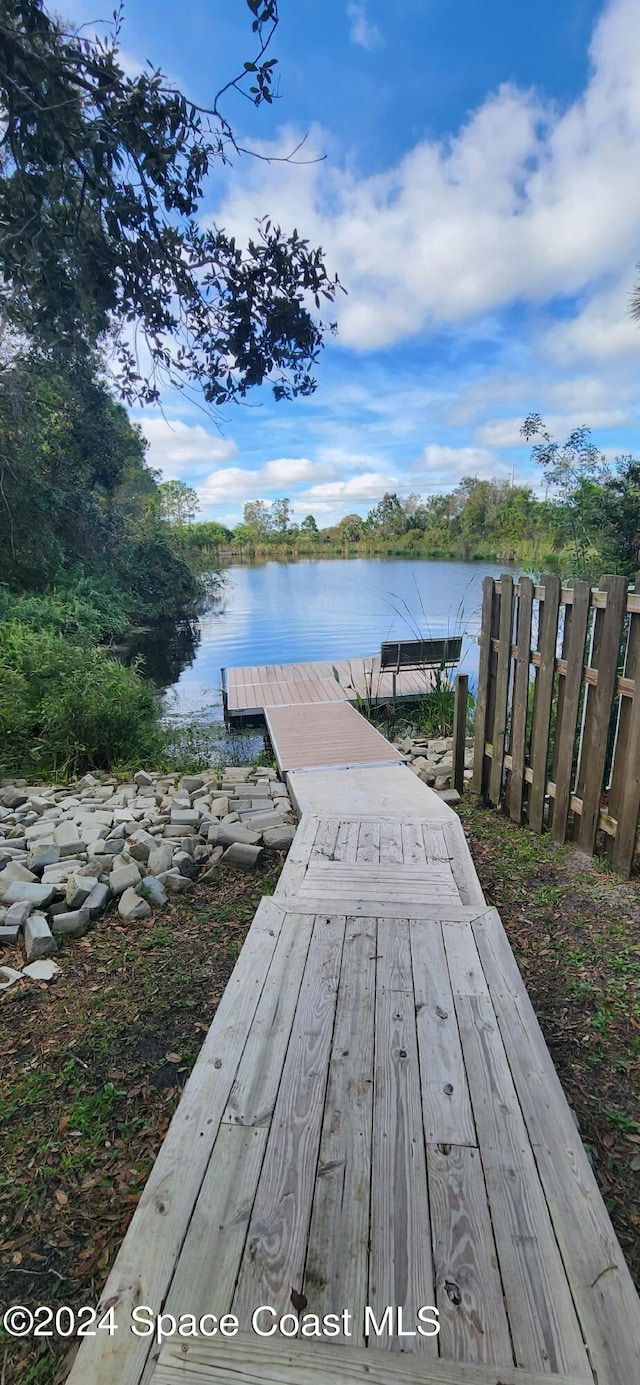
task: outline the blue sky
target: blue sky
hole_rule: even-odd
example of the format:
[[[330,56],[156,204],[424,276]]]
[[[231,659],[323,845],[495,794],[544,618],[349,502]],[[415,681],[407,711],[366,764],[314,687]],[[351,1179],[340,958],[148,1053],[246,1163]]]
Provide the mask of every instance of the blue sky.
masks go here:
[[[199,491],[202,516],[234,523],[247,500],[289,495],[298,519],[311,511],[321,525],[369,508],[387,490],[425,495],[450,489],[465,475],[509,477],[540,487],[518,429],[527,412],[541,412],[556,437],[585,422],[608,456],[639,449],[640,329],[629,320],[629,298],[640,257],[640,6],[636,0],[538,0],[530,7],[508,0],[341,0],[280,0],[281,23],[274,44],[281,100],[257,111],[233,94],[226,111],[241,139],[266,153],[286,153],[306,134],[306,148],[322,160],[297,167],[243,158],[211,185],[206,213],[243,239],[263,213],[320,244],[349,293],[337,303],[338,333],[322,353],[314,397],[277,406],[266,391],[225,412],[218,424],[179,396],[166,394],[162,412],[134,411],[150,442],[149,460],[167,477],[179,477]],[[252,51],[247,9],[238,0],[127,0],[123,37],[127,61],[134,68],[149,58],[196,99],[206,102]],[[76,21],[95,19],[93,0],[69,0],[65,8]]]

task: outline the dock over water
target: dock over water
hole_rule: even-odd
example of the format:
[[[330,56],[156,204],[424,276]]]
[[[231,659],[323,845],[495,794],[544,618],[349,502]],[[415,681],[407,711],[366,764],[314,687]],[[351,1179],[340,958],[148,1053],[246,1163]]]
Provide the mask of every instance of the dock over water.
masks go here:
[[[380,654],[346,660],[293,663],[230,668],[223,670],[223,694],[226,716],[231,722],[260,716],[266,708],[274,706],[308,705],[313,703],[356,702],[359,697],[375,704],[391,700],[393,692],[393,674],[381,668]],[[401,671],[397,676],[396,701],[414,700],[427,692],[432,685],[433,673],[428,669]]]
[[[265,679],[252,685],[301,820],[273,896],[263,898],[102,1295],[100,1309],[113,1307],[119,1331],[84,1340],[68,1385],[277,1385],[352,1385],[637,1385],[640,1380],[640,1303],[498,914],[483,896],[459,818],[407,766],[345,699],[259,703]],[[162,1346],[128,1327],[136,1304],[175,1316],[235,1315],[237,1335],[174,1336]]]

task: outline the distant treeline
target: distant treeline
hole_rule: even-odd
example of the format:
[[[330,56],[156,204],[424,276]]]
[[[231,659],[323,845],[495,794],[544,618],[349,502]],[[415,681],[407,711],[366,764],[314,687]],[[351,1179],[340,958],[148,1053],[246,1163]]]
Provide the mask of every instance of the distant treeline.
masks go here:
[[[243,521],[232,530],[214,522],[196,523],[196,496],[180,483],[171,483],[195,501],[188,515],[173,516],[175,547],[197,567],[221,561],[313,556],[398,556],[517,563],[533,571],[558,570],[568,577],[598,577],[606,570],[632,575],[638,565],[640,542],[640,464],[630,457],[620,459],[613,467],[588,465],[557,478],[559,449],[552,445],[552,457],[536,457],[546,469],[555,468],[551,498],[539,500],[528,486],[512,486],[508,482],[465,477],[449,494],[428,496],[387,494],[364,517],[348,513],[339,523],[322,529],[311,513],[298,525],[292,521],[290,499],[248,502],[245,506]]]

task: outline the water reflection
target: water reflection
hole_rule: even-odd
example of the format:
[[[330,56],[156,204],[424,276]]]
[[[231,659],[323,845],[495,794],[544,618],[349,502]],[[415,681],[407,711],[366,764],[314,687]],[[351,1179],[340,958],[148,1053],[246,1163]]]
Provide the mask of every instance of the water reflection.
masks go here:
[[[163,622],[152,628],[135,631],[128,642],[125,653],[125,662],[131,663],[134,658],[141,656],[144,662],[144,673],[160,691],[166,691],[178,682],[182,673],[193,664],[202,639],[202,631],[199,619],[177,623]]]

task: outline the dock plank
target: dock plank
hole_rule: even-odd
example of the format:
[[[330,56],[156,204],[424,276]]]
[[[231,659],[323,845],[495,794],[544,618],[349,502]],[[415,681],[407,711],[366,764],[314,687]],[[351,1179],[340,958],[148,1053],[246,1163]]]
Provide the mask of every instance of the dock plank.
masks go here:
[[[427,1155],[437,1304],[440,1316],[439,1348],[442,1356],[457,1361],[513,1366],[513,1357],[510,1334],[480,1155],[477,1149],[449,1143],[427,1145]]]
[[[345,926],[345,918],[321,919],[314,926],[291,1037],[286,1056],[233,1305],[243,1329],[248,1327],[257,1304],[271,1303],[279,1313],[289,1310],[292,1287],[299,1290],[302,1285],[333,1028]]]
[[[426,930],[422,923],[412,920],[410,927],[412,965],[425,1138],[428,1144],[477,1145],[477,1139],[441,927],[436,925]]]
[[[460,995],[455,1001],[473,1108],[517,1364],[532,1370],[586,1374],[589,1366],[572,1299],[502,1041],[492,1002],[482,995]]]
[[[371,1138],[373,1103],[374,1018],[376,955],[376,921],[349,919],[345,935],[339,993],[310,1232],[304,1285],[309,1311],[320,1314],[341,1313],[347,1306],[352,1315],[350,1340],[356,1345],[364,1343],[364,1312],[368,1299],[368,1253],[371,1165]]]
[[[496,909],[480,914],[473,927],[532,1146],[572,1291],[599,1385],[634,1385],[640,1378],[640,1316],[636,1291],[535,1014]]]
[[[371,1194],[371,1239],[369,1304],[380,1323],[388,1305],[402,1305],[407,1325],[414,1331],[419,1307],[435,1304],[429,1221],[429,1210],[409,932],[407,919],[393,923],[387,919],[378,925],[375,1025],[374,1109]],[[421,1354],[437,1354],[437,1337],[414,1336],[410,1340],[412,1349]],[[386,1331],[376,1341],[376,1345],[393,1352],[401,1350],[405,1341]]]
[[[551,1385],[552,1379],[547,1375],[501,1366],[497,1367],[414,1357],[318,1341],[286,1341],[270,1338],[265,1340],[246,1333],[226,1340],[213,1338],[206,1342],[165,1343],[152,1385],[229,1385],[230,1380],[236,1385],[338,1385],[430,1385]],[[556,1385],[594,1385],[591,1375],[555,1377]]]
[[[117,1320],[124,1326],[112,1336],[98,1335],[84,1340],[82,1354],[72,1368],[68,1385],[137,1385],[145,1366],[150,1345],[149,1338],[137,1336],[126,1329],[136,1304],[148,1305],[152,1312],[161,1311],[208,1164],[279,935],[283,915],[268,899],[262,901],[195,1065],[100,1299],[99,1314],[107,1303],[114,1306]]]

